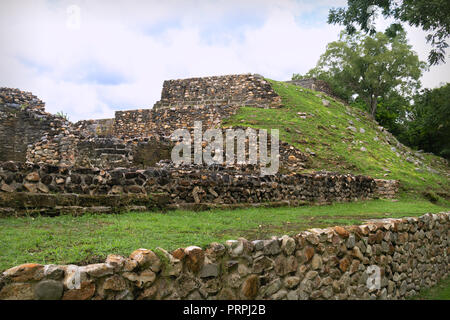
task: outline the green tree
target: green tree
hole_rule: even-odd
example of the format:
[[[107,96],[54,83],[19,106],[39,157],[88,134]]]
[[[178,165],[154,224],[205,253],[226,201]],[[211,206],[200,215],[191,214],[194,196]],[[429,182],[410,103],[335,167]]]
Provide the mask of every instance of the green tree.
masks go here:
[[[307,77],[307,76],[299,74],[294,73],[292,77],[292,80],[299,80],[306,79]]]
[[[381,9],[382,15],[386,18],[392,18],[396,21],[387,29],[387,33],[392,35],[404,29],[402,25],[406,23],[412,26],[419,27],[426,31],[430,32],[426,38],[433,48],[429,53],[428,60],[430,65],[435,65],[445,61],[445,50],[449,46],[446,40],[450,35],[450,0],[405,0],[401,1],[397,0],[347,0],[347,8],[334,8],[329,11],[328,23],[344,25],[349,33],[354,33],[358,27],[366,33],[374,34],[376,31],[373,24],[373,20],[377,13],[378,9]]]
[[[412,96],[420,86],[419,78],[426,67],[425,63],[420,61],[416,53],[411,48],[407,41],[405,32],[400,32],[394,37],[390,37],[380,32],[372,36],[364,35],[359,32],[351,34],[341,32],[339,40],[328,44],[326,51],[320,58],[316,66],[307,73],[307,77],[313,77],[327,81],[338,96],[344,100],[356,95],[364,101],[370,114],[375,117],[379,99],[386,99],[397,94],[403,97]]]
[[[405,136],[407,133],[407,129],[406,124],[408,120],[408,115],[411,111],[411,105],[410,101],[406,98],[394,92],[386,97],[380,99],[377,108],[376,119],[379,123],[381,125],[398,138],[402,143],[407,144],[410,142]]]
[[[450,82],[445,85],[431,90],[426,88],[420,93],[415,96],[413,105],[409,116],[410,120],[407,125],[407,136],[409,144],[423,150],[431,152],[450,159]]]

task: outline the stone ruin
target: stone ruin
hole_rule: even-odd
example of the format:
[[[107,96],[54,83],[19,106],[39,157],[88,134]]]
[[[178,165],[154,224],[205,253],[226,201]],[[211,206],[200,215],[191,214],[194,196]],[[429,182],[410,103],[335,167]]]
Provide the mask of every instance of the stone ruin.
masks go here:
[[[254,74],[165,81],[161,100],[151,109],[117,111],[114,119],[88,120],[75,123],[45,112],[44,103],[35,96],[17,89],[0,88],[0,216],[31,214],[57,215],[63,213],[76,215],[91,212],[107,213],[120,211],[181,208],[200,209],[223,207],[300,205],[313,202],[353,201],[380,197],[393,198],[398,190],[398,181],[326,172],[307,173],[301,172],[308,162],[308,157],[288,144],[280,143],[281,166],[287,171],[269,176],[260,176],[252,165],[175,166],[168,160],[173,143],[167,138],[175,128],[192,128],[194,120],[202,120],[207,127],[220,126],[223,119],[233,114],[242,105],[269,108],[283,107],[281,99],[264,79]],[[190,246],[169,252],[159,247],[154,250],[138,249],[128,257],[109,255],[105,262],[85,266],[25,264],[11,268],[0,274],[0,299],[70,300],[153,299],[163,300],[184,299],[226,300],[235,299],[404,299],[448,276],[449,256],[448,238],[449,212],[411,218],[371,220],[362,225],[307,230],[292,236],[251,241],[241,238],[220,243],[212,243],[204,249],[196,246]],[[367,285],[373,266],[379,266],[379,287],[373,288]],[[80,282],[74,281],[78,273]]]
[[[282,98],[274,91],[269,82],[259,75],[246,74],[164,81],[161,99],[150,109],[116,111],[114,119],[85,120],[72,123],[63,117],[45,112],[45,103],[30,93],[8,88],[0,88],[0,209],[0,214],[7,215],[33,210],[42,213],[98,211],[107,212],[128,209],[143,210],[191,205],[203,206],[281,204],[299,205],[304,202],[350,201],[378,197],[394,197],[399,182],[332,173],[304,174],[301,170],[308,167],[309,156],[285,142],[280,142],[280,173],[269,177],[261,177],[256,167],[250,165],[220,166],[193,166],[176,167],[169,161],[174,142],[169,139],[173,131],[180,128],[192,130],[195,121],[202,121],[204,128],[220,128],[223,120],[233,115],[242,105],[263,108],[282,108]]]
[[[286,83],[290,83],[296,85],[312,90],[314,90],[322,92],[337,99],[338,99],[335,95],[333,91],[327,82],[314,78],[309,78],[305,79],[301,79],[297,80],[286,81]]]
[[[143,167],[153,166],[160,160],[169,159],[172,145],[169,138],[170,134],[178,128],[192,129],[195,120],[202,121],[205,128],[219,127],[222,120],[234,114],[241,105],[268,108],[281,106],[281,99],[273,90],[268,82],[258,75],[232,75],[219,77],[198,78],[164,81],[161,98],[152,109],[117,111],[114,119],[89,120],[72,123],[62,118],[45,112],[43,102],[30,93],[22,92],[17,89],[0,88],[0,130],[2,134],[0,161],[14,160],[57,165],[110,168],[121,167]]]

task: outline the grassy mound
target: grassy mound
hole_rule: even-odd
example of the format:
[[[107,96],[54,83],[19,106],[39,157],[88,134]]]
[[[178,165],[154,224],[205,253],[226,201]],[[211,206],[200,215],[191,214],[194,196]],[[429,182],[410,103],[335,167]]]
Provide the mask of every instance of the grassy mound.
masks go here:
[[[450,193],[449,168],[445,159],[426,153],[418,153],[401,144],[388,132],[382,128],[366,113],[361,110],[353,108],[323,93],[307,89],[291,84],[266,79],[272,84],[275,91],[282,97],[283,107],[278,109],[265,109],[250,107],[242,107],[236,115],[224,122],[224,126],[244,126],[267,129],[280,129],[280,140],[290,143],[302,151],[311,154],[312,161],[308,171],[316,171],[320,170],[367,175],[377,178],[400,180],[401,196],[422,196],[426,193],[429,197],[448,202],[440,198],[448,198]]]

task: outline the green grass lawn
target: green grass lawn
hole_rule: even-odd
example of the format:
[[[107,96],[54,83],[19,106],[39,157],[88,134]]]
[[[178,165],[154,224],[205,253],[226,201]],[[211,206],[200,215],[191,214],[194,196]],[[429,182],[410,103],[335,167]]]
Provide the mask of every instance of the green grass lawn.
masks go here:
[[[421,290],[418,295],[412,298],[412,300],[450,300],[450,277],[445,278],[447,279],[442,279],[439,283],[431,288],[427,289]]]
[[[350,224],[358,224],[368,218],[414,216],[430,212],[448,211],[450,207],[447,203],[434,204],[423,200],[405,199],[396,202],[389,200],[375,200],[362,202],[338,203],[332,205],[295,207],[203,211],[205,212],[174,211],[163,213],[151,213],[133,212],[115,215],[85,215],[77,218],[67,215],[56,217],[44,217],[4,218],[0,220],[0,271],[24,263],[37,263],[80,264],[101,261],[109,254],[119,254],[127,256],[138,247],[152,249],[160,247],[170,250],[191,245],[205,246],[211,242],[245,237],[250,240],[265,239],[273,235],[280,236],[284,234],[293,235],[308,228]]]

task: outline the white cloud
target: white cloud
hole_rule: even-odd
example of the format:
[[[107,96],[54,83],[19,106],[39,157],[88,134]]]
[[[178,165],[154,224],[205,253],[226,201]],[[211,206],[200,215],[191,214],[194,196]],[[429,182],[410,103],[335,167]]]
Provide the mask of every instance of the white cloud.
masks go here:
[[[114,111],[135,108],[150,108],[159,99],[163,81],[167,79],[251,72],[279,80],[288,80],[294,72],[304,73],[314,66],[328,42],[336,40],[340,27],[327,25],[325,19],[329,7],[345,5],[345,1],[268,1],[163,1],[99,1],[77,0],[68,1],[22,0],[0,2],[0,38],[2,42],[0,49],[0,86],[17,87],[34,93],[45,101],[47,110],[54,113],[63,110],[73,120],[108,117],[113,117]],[[448,65],[436,67],[424,77],[424,85],[435,86],[441,81],[448,81]],[[81,10],[81,27],[78,31],[67,28],[67,6],[77,4]],[[417,30],[410,33],[411,42],[424,60],[428,51],[423,34]]]

